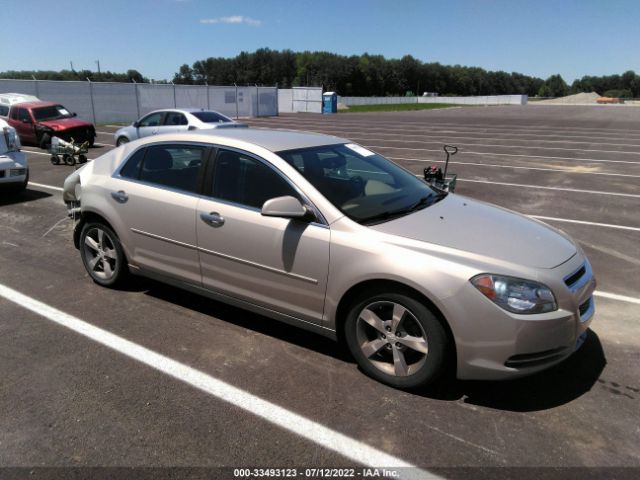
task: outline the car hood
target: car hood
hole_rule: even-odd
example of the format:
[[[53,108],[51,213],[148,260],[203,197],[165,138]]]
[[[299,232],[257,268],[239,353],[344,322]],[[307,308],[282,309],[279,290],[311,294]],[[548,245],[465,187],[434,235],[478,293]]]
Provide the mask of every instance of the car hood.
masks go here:
[[[51,120],[38,122],[39,124],[53,129],[54,130],[65,130],[80,127],[90,127],[93,125],[86,121],[75,118],[63,118],[65,119]]]
[[[457,195],[449,195],[442,200],[426,208],[400,218],[369,227],[377,231],[474,253],[529,267],[540,268],[552,268],[563,263],[574,255],[577,251],[575,244],[568,238],[555,229],[523,215],[498,207]]]

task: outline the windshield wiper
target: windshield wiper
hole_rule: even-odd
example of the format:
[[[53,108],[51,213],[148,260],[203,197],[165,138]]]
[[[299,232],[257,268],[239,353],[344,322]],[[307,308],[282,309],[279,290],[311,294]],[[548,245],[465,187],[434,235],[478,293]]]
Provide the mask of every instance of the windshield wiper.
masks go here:
[[[375,223],[406,215],[415,211],[423,209],[440,200],[446,196],[446,192],[441,193],[432,193],[426,196],[422,197],[416,202],[408,207],[403,207],[405,208],[389,211],[385,211],[380,213],[360,220],[359,223],[364,224],[368,224]]]

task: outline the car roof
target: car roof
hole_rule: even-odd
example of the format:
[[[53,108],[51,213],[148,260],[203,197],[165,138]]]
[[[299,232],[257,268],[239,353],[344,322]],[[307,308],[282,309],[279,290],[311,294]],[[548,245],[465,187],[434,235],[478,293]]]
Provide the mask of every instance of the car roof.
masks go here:
[[[7,105],[11,105],[19,103],[30,102],[35,101],[39,101],[39,99],[32,95],[17,93],[0,93],[0,103]]]
[[[327,145],[331,145],[349,143],[350,141],[339,137],[311,132],[287,130],[280,130],[256,128],[227,128],[223,129],[200,130],[193,133],[186,133],[178,134],[183,141],[185,137],[190,137],[194,140],[198,140],[202,141],[203,137],[221,137],[237,140],[245,142],[262,147],[272,152],[301,149]],[[213,141],[209,138],[208,141]]]
[[[33,102],[29,102],[19,103],[18,105],[22,108],[34,108],[52,106],[59,105],[61,104],[56,102],[42,101],[35,101]]]
[[[161,108],[148,112],[145,116],[152,113],[161,112],[170,112],[168,111],[185,113],[206,112],[211,112],[225,116],[227,116],[217,111],[208,109],[200,108]]]

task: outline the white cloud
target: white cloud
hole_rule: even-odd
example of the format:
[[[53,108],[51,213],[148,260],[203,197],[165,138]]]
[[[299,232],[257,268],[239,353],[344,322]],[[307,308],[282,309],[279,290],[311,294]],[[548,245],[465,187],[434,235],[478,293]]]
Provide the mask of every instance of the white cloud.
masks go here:
[[[243,24],[256,27],[261,25],[263,23],[259,20],[248,17],[240,15],[234,15],[232,16],[222,17],[206,19],[201,19],[200,22],[202,24]]]

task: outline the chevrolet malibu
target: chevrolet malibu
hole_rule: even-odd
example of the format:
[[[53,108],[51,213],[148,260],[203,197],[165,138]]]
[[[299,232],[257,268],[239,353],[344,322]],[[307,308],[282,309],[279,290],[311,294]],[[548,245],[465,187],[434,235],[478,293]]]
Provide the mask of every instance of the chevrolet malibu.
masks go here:
[[[234,129],[162,135],[132,142],[109,152],[73,173],[64,183],[64,198],[78,222],[73,237],[87,272],[96,283],[109,287],[121,282],[128,273],[150,277],[344,342],[365,374],[398,388],[413,388],[432,383],[444,369],[453,369],[459,379],[506,379],[534,373],[562,361],[581,346],[593,316],[595,282],[589,262],[578,245],[563,232],[509,210],[434,189],[413,174],[372,151],[344,139],[318,134],[257,129]]]

